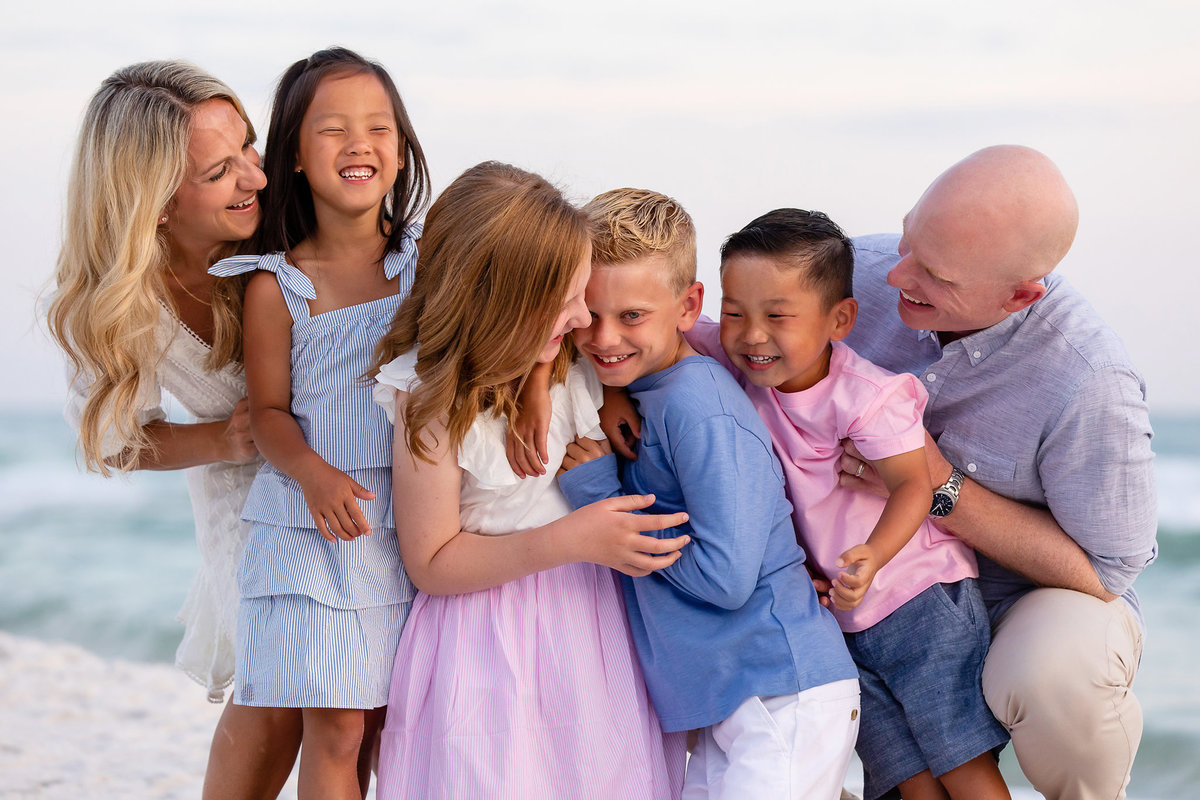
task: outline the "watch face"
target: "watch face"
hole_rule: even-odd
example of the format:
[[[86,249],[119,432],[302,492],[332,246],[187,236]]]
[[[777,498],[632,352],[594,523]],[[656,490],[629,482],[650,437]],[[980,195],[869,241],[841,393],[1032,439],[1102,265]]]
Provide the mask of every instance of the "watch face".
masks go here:
[[[953,510],[954,504],[954,499],[947,494],[935,493],[933,499],[930,515],[936,517],[943,517],[949,514]]]

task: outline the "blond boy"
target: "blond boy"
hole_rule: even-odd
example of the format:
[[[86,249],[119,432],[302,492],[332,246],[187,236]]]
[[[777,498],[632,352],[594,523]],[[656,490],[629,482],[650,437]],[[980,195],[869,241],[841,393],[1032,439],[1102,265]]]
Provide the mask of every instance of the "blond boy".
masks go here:
[[[681,529],[654,535],[690,534],[692,541],[676,564],[641,578],[621,577],[633,638],[664,731],[700,730],[688,768],[683,798],[839,798],[857,732],[859,695],[856,672],[835,621],[819,604],[796,540],[782,474],[767,430],[737,383],[718,362],[694,352],[683,337],[700,315],[704,288],[695,279],[695,231],[689,216],[674,200],[654,192],[623,188],[600,195],[585,207],[592,233],[593,272],[586,291],[592,326],[575,331],[576,343],[607,386],[627,388],[642,417],[636,460],[621,463],[601,445],[584,439],[569,447],[559,484],[577,507],[602,498],[633,492],[656,495],[653,513],[687,511],[690,520]]]

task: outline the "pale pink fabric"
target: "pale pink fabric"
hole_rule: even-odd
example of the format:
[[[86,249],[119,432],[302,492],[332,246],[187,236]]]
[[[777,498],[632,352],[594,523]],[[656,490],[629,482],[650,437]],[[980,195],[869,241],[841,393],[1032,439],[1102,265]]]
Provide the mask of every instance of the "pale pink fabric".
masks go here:
[[[663,735],[651,707],[629,637],[615,578],[608,569],[589,564],[574,564],[544,572],[486,591],[454,597],[418,595],[402,639],[394,669],[380,759],[378,794],[379,800],[457,798],[679,798],[683,780],[683,734]]]
[[[397,650],[381,747],[377,795],[380,800],[486,798],[677,799],[682,788],[685,754],[683,734],[663,734],[651,705],[633,647],[616,576],[609,569],[590,564],[569,564],[480,592],[453,596],[417,595]],[[517,479],[504,457],[505,420],[482,413],[460,447],[459,464],[463,471],[459,514],[464,529],[484,535],[505,534],[543,525],[571,511],[550,470],[545,476]],[[589,367],[575,365],[564,384],[551,387],[552,415],[548,445],[551,465],[560,464],[567,442],[580,435],[600,436],[596,411],[602,389]],[[413,377],[414,352],[384,367],[375,398],[390,411],[395,389],[407,390]]]

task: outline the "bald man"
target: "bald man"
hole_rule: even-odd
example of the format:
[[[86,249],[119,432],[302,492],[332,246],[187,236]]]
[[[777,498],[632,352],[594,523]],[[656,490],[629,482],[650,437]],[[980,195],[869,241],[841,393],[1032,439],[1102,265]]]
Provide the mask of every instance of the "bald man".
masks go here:
[[[999,145],[974,153],[939,176],[903,220],[903,234],[857,238],[854,288],[859,304],[858,322],[846,343],[884,368],[917,374],[930,394],[924,422],[932,439],[927,449],[939,525],[973,546],[979,554],[980,584],[992,620],[993,638],[983,676],[985,696],[995,716],[1010,730],[1018,762],[1036,789],[1051,800],[1123,798],[1142,731],[1141,709],[1131,689],[1140,657],[1144,625],[1132,583],[1156,555],[1156,503],[1144,382],[1115,334],[1069,283],[1051,272],[1071,248],[1079,217],[1075,200],[1061,173],[1047,157],[1029,148]],[[851,449],[843,458],[843,484],[882,493],[877,479]]]

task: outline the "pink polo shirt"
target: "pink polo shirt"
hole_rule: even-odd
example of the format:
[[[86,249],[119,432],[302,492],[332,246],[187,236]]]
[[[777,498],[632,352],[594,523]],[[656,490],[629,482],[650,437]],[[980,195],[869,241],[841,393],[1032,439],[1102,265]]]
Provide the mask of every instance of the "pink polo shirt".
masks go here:
[[[838,486],[838,461],[843,451],[842,439],[852,440],[863,455],[873,460],[915,450],[925,445],[922,415],[928,394],[911,374],[895,375],[865,360],[841,342],[834,342],[828,376],[809,389],[791,394],[750,384],[719,347],[719,324],[702,318],[688,338],[697,349],[719,359],[739,381],[767,426],[784,470],[798,536],[811,562],[830,578],[838,575],[837,558],[850,547],[865,542],[879,519],[885,502],[882,498]],[[859,607],[849,611],[832,610],[844,632],[856,632],[868,628],[935,583],[949,583],[979,575],[973,550],[926,519],[909,542],[877,575]]]

